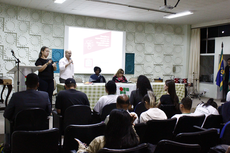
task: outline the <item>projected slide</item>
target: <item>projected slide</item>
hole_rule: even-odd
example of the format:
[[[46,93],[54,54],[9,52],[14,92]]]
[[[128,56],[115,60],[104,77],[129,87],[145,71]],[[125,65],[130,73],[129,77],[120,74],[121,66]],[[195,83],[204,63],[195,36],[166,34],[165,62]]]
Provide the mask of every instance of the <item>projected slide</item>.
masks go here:
[[[72,50],[72,59],[74,62],[75,73],[91,74],[95,73],[93,71],[94,66],[98,66],[101,67],[102,71],[101,73],[106,74],[115,74],[119,68],[124,68],[124,55],[125,57],[124,48],[124,44],[125,44],[124,40],[125,34],[124,32],[93,29],[73,27],[66,27],[65,42],[65,49],[69,49]]]

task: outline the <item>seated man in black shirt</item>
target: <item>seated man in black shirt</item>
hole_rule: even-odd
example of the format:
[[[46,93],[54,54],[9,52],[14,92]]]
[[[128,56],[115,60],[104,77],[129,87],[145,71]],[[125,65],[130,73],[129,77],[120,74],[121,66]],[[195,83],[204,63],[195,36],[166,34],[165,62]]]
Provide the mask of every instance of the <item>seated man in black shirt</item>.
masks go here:
[[[65,112],[65,110],[69,107],[73,105],[90,105],[86,94],[80,91],[78,91],[74,88],[76,88],[76,83],[74,79],[70,78],[69,78],[65,80],[65,90],[59,92],[56,98],[56,102],[55,106],[57,110],[57,113],[62,115],[63,116]]]
[[[27,75],[26,82],[27,90],[14,93],[11,98],[8,105],[5,110],[4,115],[4,117],[11,121],[14,120],[15,116],[21,111],[30,108],[39,108],[44,109],[47,113],[47,115],[50,115],[51,111],[51,104],[50,102],[48,93],[43,91],[37,91],[37,89],[39,85],[39,79],[37,75],[33,73],[31,73]]]

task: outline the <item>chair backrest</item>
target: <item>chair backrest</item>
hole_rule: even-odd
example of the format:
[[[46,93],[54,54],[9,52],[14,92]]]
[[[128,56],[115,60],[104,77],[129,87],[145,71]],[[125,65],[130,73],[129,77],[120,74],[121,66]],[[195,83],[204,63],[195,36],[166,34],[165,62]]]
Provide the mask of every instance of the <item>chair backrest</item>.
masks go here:
[[[178,112],[175,107],[174,105],[162,105],[161,104],[160,109],[164,111],[168,119],[169,119],[174,115],[178,113]]]
[[[65,130],[64,138],[64,142],[63,146],[64,152],[70,152],[70,150],[78,150],[78,142],[73,138],[76,138],[80,140],[88,145],[95,137],[102,135],[104,135],[105,128],[105,124],[103,123],[96,123],[98,124],[80,125],[69,125]]]
[[[200,145],[198,144],[191,144],[181,143],[169,140],[161,140],[157,145],[155,150],[154,153],[199,153],[201,149]]]
[[[220,139],[222,144],[226,144],[230,145],[230,138],[229,140],[230,136],[230,121],[228,121],[224,126],[221,131],[220,135]]]
[[[141,114],[141,113],[146,111],[147,110],[144,104],[144,102],[139,102],[136,106],[134,110],[135,112],[138,116],[139,118]]]
[[[107,116],[108,115],[109,115],[112,110],[115,109],[116,109],[116,103],[110,103],[112,104],[105,105],[102,110],[101,119],[103,122]]]
[[[230,102],[225,102],[225,103],[221,105],[220,110],[220,114],[221,114],[223,118],[223,122],[225,123],[229,121],[230,121],[230,113],[229,115],[230,107]]]
[[[211,115],[207,116],[207,117],[203,125],[203,128],[207,128],[205,129],[212,128],[220,128],[221,126],[222,121],[223,123],[222,115]]]
[[[48,115],[45,111],[45,110],[38,108],[30,108],[21,111],[17,114],[14,121],[13,130],[25,130],[29,131],[42,130],[49,129],[49,124]]]
[[[144,144],[141,144],[135,147],[124,149],[116,149],[102,148],[102,149],[97,152],[99,153],[119,153],[117,152],[122,153],[148,153],[148,144],[146,143],[142,143]]]
[[[11,147],[12,153],[23,153],[27,152],[34,153],[57,153],[59,148],[59,133],[58,135],[59,130],[57,128],[53,128],[53,129],[44,130],[36,131],[17,131],[13,132],[12,136]]]
[[[147,127],[146,123],[138,123],[140,124],[135,124],[134,127],[136,131],[136,132],[140,139],[140,143],[146,142],[145,141],[145,139],[144,139],[147,128]]]
[[[184,133],[180,133],[176,136],[175,141],[184,143],[195,144],[199,144],[201,147],[201,153],[207,153],[211,147],[216,146],[218,143],[219,137],[217,129],[211,128],[213,129],[208,129],[203,131],[195,132]]]
[[[69,107],[68,107],[65,112],[64,115],[64,131],[65,129],[68,125],[73,124],[81,125],[90,124],[91,120],[91,110],[89,106],[83,105],[73,105]]]
[[[202,127],[201,126],[204,120],[205,116],[206,115],[202,115],[200,116],[184,116],[180,117],[178,122],[177,123],[175,127],[174,133],[175,135],[179,133],[188,132],[194,132],[194,127],[193,127],[194,125]]]
[[[165,139],[172,139],[173,137],[173,133],[176,123],[177,119],[175,118],[171,119],[163,120],[149,120],[147,123],[147,128],[145,133],[144,142],[148,143],[157,144],[160,140]]]

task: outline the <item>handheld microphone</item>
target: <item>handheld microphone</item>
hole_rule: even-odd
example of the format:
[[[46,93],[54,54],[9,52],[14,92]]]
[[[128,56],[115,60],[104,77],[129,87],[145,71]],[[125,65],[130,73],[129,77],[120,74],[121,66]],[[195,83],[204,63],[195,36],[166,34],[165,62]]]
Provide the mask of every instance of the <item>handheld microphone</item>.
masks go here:
[[[12,55],[14,55],[14,51],[12,49],[11,51]]]

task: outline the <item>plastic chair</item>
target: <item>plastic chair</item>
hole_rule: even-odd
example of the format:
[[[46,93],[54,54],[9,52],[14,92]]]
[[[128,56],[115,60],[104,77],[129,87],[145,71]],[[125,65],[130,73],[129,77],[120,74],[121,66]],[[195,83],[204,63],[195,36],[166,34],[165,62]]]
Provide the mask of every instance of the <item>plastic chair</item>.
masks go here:
[[[35,131],[15,131],[12,135],[12,140],[11,145],[12,153],[26,153],[24,152],[33,153],[57,153],[59,150],[59,146],[58,135],[59,130],[55,128],[52,128],[54,129]]]
[[[147,110],[143,102],[139,102],[136,106],[134,110],[134,111],[138,116],[139,118],[141,114],[141,113],[147,111]]]
[[[195,144],[199,144],[201,147],[201,153],[207,153],[211,147],[212,147],[218,144],[218,139],[219,137],[217,129],[206,129],[205,131],[195,132],[184,133],[180,133],[176,136],[175,141],[183,143]]]
[[[101,119],[103,122],[107,116],[108,115],[109,115],[112,110],[115,109],[116,109],[116,103],[110,103],[112,104],[105,105],[102,110]]]
[[[223,123],[222,115],[211,115],[207,116],[207,117],[203,125],[203,128],[207,128],[205,129],[210,128],[216,128],[220,129],[221,127],[221,123]]]
[[[165,139],[170,139],[170,141],[173,137],[173,133],[176,123],[177,119],[175,118],[171,119],[163,120],[150,120],[146,123],[147,125],[147,130],[146,128],[145,133],[144,142],[153,144],[157,144],[160,140]]]
[[[135,147],[124,149],[115,149],[103,148],[98,151],[98,153],[119,153],[117,152],[122,153],[148,153],[148,144],[144,143],[142,144],[141,144]]]
[[[145,141],[145,139],[144,139],[147,128],[147,127],[146,123],[138,123],[140,124],[135,124],[134,127],[136,131],[136,132],[140,139],[140,143],[146,142]]]
[[[164,111],[168,119],[169,119],[174,115],[179,113],[179,111],[177,111],[174,105],[161,105],[160,108],[163,112]]]
[[[102,135],[104,135],[105,125],[104,123],[96,123],[98,124],[80,125],[70,125],[65,129],[64,140],[63,148],[64,152],[65,152],[69,153],[71,149],[72,150],[78,150],[78,142],[73,138],[76,138],[80,140],[88,145],[95,137]]]
[[[220,140],[222,144],[226,144],[230,145],[230,138],[229,140],[230,136],[230,121],[228,121],[224,126],[221,131],[220,136]]]
[[[157,145],[155,150],[154,153],[200,153],[201,148],[199,144],[191,144],[181,143],[169,140],[161,140]]]
[[[179,133],[190,132],[194,132],[195,130],[193,129],[196,129],[192,126],[200,126],[200,128],[204,120],[205,116],[206,115],[201,115],[203,116],[184,116],[180,117],[178,122],[177,123],[174,131],[174,135],[177,135]]]

